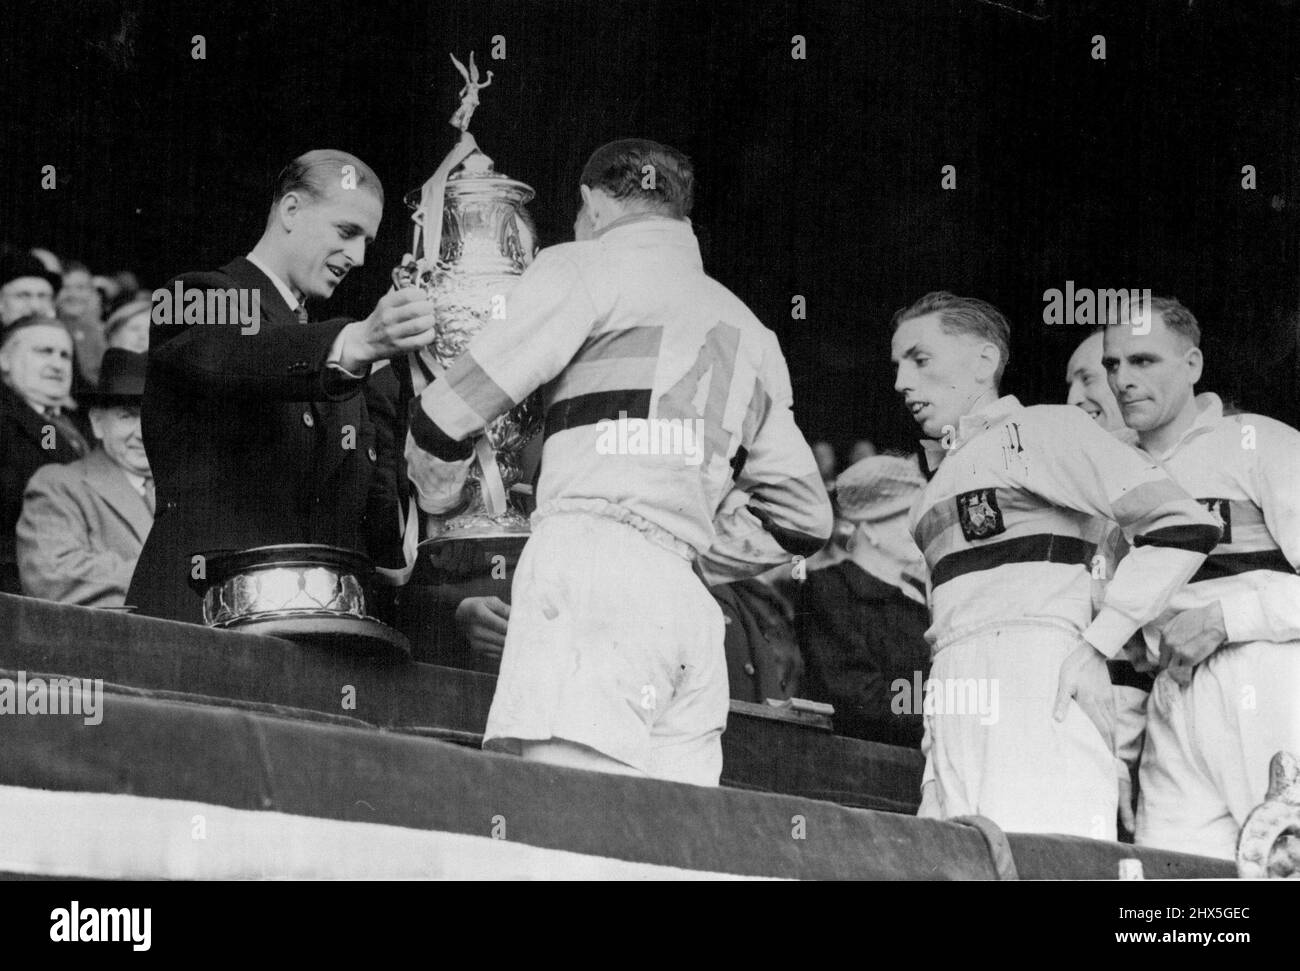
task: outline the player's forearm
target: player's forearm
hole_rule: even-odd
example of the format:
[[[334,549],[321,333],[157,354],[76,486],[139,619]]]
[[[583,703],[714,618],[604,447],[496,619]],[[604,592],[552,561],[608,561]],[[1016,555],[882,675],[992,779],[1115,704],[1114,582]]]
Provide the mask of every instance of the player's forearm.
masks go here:
[[[1113,579],[1108,585],[1101,610],[1081,636],[1108,659],[1116,657],[1130,637],[1141,627],[1159,616],[1177,591],[1187,583],[1204,560],[1205,554],[1175,547],[1144,546],[1131,551],[1117,567]]]

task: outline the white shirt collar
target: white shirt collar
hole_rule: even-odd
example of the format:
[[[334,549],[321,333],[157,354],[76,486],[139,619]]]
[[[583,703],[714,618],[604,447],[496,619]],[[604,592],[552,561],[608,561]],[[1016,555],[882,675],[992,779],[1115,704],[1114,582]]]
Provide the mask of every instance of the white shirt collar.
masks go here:
[[[289,286],[273,271],[262,261],[251,252],[246,255],[246,259],[266,275],[274,284],[290,310],[295,311],[299,308],[299,301]]]
[[[143,496],[145,494],[146,478],[136,473],[119,466],[120,469],[137,492]]]

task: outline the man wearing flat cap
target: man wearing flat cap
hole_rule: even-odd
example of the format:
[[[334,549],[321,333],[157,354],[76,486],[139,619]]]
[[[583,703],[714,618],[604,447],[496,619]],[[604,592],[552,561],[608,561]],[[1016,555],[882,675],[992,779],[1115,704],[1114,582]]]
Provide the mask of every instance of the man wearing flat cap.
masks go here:
[[[153,480],[140,429],[140,404],[143,397],[147,356],[113,347],[103,357],[99,391],[83,396],[98,446],[85,457],[64,465],[47,465],[38,470],[27,485],[22,514],[16,530],[18,562],[23,590],[25,594],[63,603],[101,607],[122,606],[136,562],[153,522],[154,496]]]
[[[812,560],[799,600],[801,649],[807,666],[804,696],[834,704],[837,733],[919,748],[923,731],[922,713],[913,703],[913,684],[925,682],[929,667],[929,649],[923,635],[929,623],[924,561],[907,528],[908,511],[926,484],[915,459],[893,455],[876,455],[853,464],[836,479],[836,495],[841,515],[854,527],[845,549],[833,546]],[[907,683],[905,696],[894,688],[899,679]],[[831,564],[818,568],[818,559],[828,558]]]
[[[31,313],[8,322],[0,336],[0,592],[21,594],[18,572],[14,530],[22,508],[25,485],[38,468],[51,463],[61,464],[73,461],[89,452],[85,437],[69,416],[73,345],[66,328],[54,317]],[[29,300],[30,294],[19,298],[12,291],[0,299],[9,308]]]
[[[61,276],[46,269],[43,263],[27,252],[7,249],[0,254],[0,326],[7,326],[20,318],[30,315],[54,316],[54,298],[61,285]]]

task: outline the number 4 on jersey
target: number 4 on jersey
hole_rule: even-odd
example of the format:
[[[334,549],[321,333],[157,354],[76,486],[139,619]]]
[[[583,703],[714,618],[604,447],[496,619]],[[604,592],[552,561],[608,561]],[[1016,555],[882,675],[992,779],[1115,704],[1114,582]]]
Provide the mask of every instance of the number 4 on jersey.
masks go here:
[[[703,468],[708,468],[715,454],[727,455],[730,435],[723,426],[740,340],[740,328],[720,322],[708,332],[692,366],[670,389],[660,396],[657,405],[657,416],[661,418],[689,420],[704,419],[704,445]],[[707,374],[709,378],[707,384],[703,381]]]

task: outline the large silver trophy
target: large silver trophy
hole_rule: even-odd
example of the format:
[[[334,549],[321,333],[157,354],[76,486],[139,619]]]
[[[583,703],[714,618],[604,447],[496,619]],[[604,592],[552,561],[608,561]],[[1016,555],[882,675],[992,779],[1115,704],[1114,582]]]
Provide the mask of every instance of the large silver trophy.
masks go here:
[[[460,93],[461,104],[449,122],[462,133],[459,142],[423,187],[407,196],[415,226],[412,249],[393,274],[396,285],[424,288],[435,305],[436,335],[433,343],[410,358],[417,391],[451,366],[482,329],[502,320],[505,298],[532,258],[531,247],[521,239],[521,213],[535,194],[531,187],[495,171],[492,159],[482,152],[467,127],[479,102],[478,91],[491,83],[492,71],[482,84],[471,53],[468,69],[452,55],[452,61],[466,82]],[[520,453],[542,424],[538,402],[530,399],[493,421],[475,443],[475,454],[462,497],[464,505],[452,516],[426,516],[424,546],[455,541],[522,540],[528,535],[528,519],[513,488],[521,484]]]

